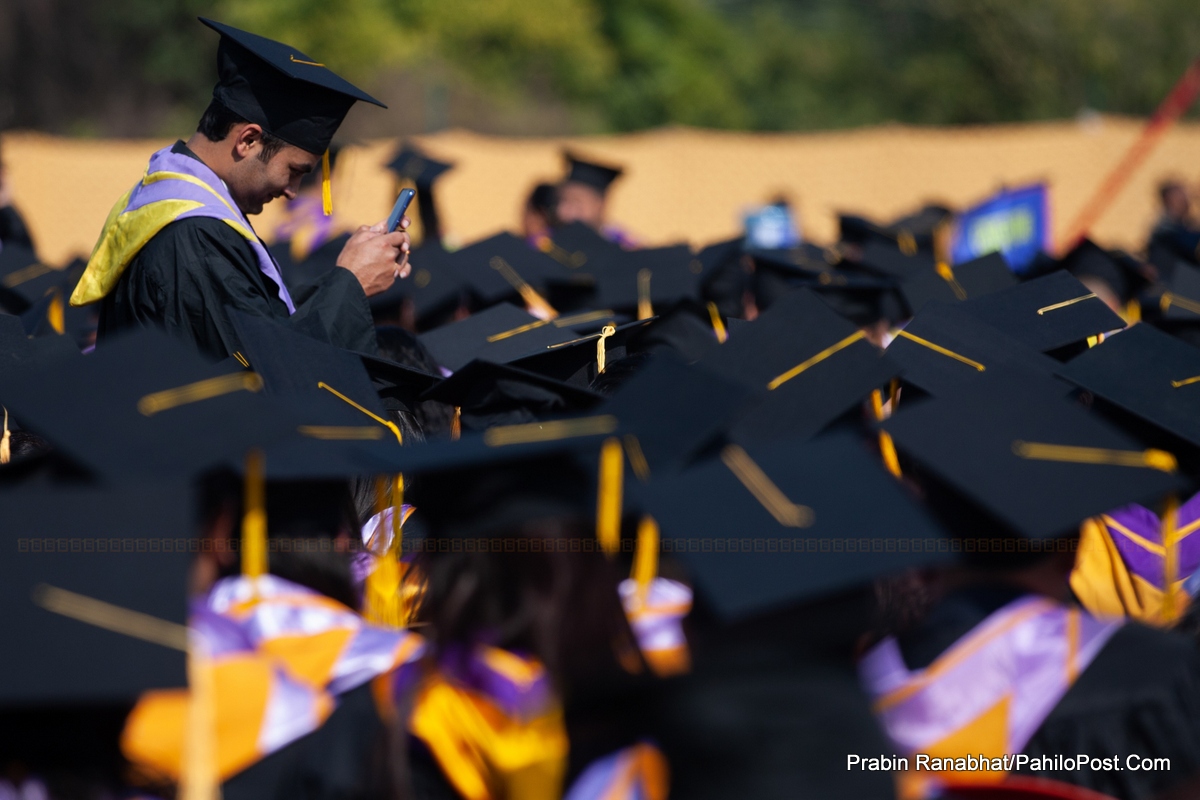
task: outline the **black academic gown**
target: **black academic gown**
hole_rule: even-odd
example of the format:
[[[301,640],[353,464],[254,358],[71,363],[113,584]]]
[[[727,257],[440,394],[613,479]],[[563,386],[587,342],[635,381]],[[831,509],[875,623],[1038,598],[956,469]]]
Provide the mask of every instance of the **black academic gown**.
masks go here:
[[[339,699],[339,706],[320,728],[271,754],[229,779],[220,787],[223,800],[373,800],[393,797],[391,772],[396,766],[388,742],[387,726],[377,712],[370,685],[364,685],[347,693]]]
[[[1098,757],[1118,756],[1123,767],[1128,755],[1170,758],[1170,770],[1037,772],[1029,774],[1079,785],[1124,800],[1148,799],[1200,772],[1200,651],[1187,636],[1130,623],[1118,630],[1054,708],[1021,752],[1031,757],[1086,754]],[[908,669],[922,669],[995,610],[1020,597],[1020,590],[993,585],[953,593],[943,600],[916,630],[897,638]]]
[[[99,341],[131,327],[157,324],[193,343],[212,356],[221,360],[242,348],[229,314],[231,310],[289,322],[289,314],[275,283],[261,272],[254,250],[247,240],[220,219],[198,217],[175,221],[164,228],[145,245],[122,274],[115,288],[101,302],[98,336]],[[364,292],[356,277],[346,269],[335,268],[291,293],[296,313],[290,317],[291,325],[302,333],[346,349],[370,353],[376,352],[373,318]],[[176,152],[187,151],[180,142]]]
[[[892,773],[846,770],[846,754],[890,754],[894,751],[872,714],[868,698],[857,680],[852,651],[857,634],[868,627],[873,598],[867,592],[855,592],[731,625],[715,624],[706,614],[699,596],[688,633],[694,665],[690,674],[665,681],[654,691],[651,712],[654,737],[670,764],[670,800],[725,800],[732,797],[759,800],[893,800],[895,793]]]

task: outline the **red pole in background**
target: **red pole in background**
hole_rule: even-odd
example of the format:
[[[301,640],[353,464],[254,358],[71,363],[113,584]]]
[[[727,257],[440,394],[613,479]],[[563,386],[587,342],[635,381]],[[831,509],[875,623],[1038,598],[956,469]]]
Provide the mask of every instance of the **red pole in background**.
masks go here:
[[[1148,121],[1139,137],[1126,153],[1123,159],[1108,175],[1103,183],[1075,219],[1069,229],[1070,233],[1061,244],[1059,252],[1063,254],[1074,248],[1089,232],[1091,227],[1125,186],[1129,179],[1150,153],[1164,134],[1192,104],[1200,92],[1200,58],[1196,58],[1188,68]]]

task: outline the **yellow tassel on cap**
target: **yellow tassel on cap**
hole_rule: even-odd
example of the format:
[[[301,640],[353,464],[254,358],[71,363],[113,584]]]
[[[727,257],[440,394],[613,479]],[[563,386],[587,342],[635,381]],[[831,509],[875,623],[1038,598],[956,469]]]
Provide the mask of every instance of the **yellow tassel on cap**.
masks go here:
[[[265,497],[264,456],[261,450],[254,449],[247,454],[245,462],[244,488],[245,510],[242,526],[242,575],[251,578],[256,578],[267,573],[267,525],[265,506]]]
[[[11,460],[11,434],[8,427],[8,413],[6,408],[4,409],[3,432],[0,438],[0,464],[8,464]]]
[[[47,313],[47,319],[52,328],[56,333],[61,335],[65,332],[64,305],[63,295],[61,289],[54,289],[54,295],[49,306]]]
[[[884,430],[879,430],[879,443],[884,465],[894,477],[900,478],[902,475],[897,452],[892,438],[888,432]]]
[[[640,521],[637,533],[637,543],[631,578],[635,580],[641,608],[645,606],[651,583],[658,573],[659,528],[655,520],[651,515],[644,515]]]
[[[391,529],[391,541],[387,548],[383,546],[384,536],[377,532],[378,541],[372,541],[374,556],[374,569],[367,578],[364,596],[364,615],[373,622],[395,628],[404,627],[408,622],[411,614],[402,589],[405,570],[399,559],[402,548],[402,533],[403,475],[396,475],[394,479],[378,478],[376,485],[376,513],[381,514],[390,506],[392,510]]]
[[[728,338],[728,334],[717,307],[715,303],[711,301],[707,303],[707,308],[711,321],[714,332],[719,343],[724,343]]]
[[[180,800],[220,800],[221,795],[218,775],[217,752],[217,723],[215,674],[208,645],[201,634],[193,631],[189,635],[187,674],[189,687],[186,723],[185,749],[179,791]]]
[[[615,325],[609,324],[603,327],[597,342],[597,367],[598,373],[604,373],[606,366],[606,349],[605,340],[615,334]]]
[[[331,175],[329,151],[327,149],[322,157],[322,189],[323,211],[325,216],[329,216],[333,214],[331,181]]]
[[[620,545],[620,524],[623,500],[623,479],[624,455],[620,440],[616,437],[609,437],[602,445],[600,455],[596,535],[603,551],[610,556],[618,552]]]

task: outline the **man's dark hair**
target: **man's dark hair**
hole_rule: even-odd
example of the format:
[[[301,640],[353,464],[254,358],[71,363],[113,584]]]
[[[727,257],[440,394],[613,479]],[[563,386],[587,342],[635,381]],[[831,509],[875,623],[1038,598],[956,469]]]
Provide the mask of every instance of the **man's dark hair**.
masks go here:
[[[210,104],[202,116],[196,130],[212,142],[220,142],[226,138],[233,126],[249,122],[214,99]],[[269,162],[283,147],[286,142],[263,129],[262,134],[262,150],[259,155],[260,161]]]

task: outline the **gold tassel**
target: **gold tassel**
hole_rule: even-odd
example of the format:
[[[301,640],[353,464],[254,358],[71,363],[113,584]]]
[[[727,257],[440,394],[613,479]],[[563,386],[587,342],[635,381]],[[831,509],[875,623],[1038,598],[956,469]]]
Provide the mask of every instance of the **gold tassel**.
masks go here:
[[[461,407],[455,405],[454,410],[454,415],[452,420],[450,437],[452,441],[458,441],[461,435]]]
[[[0,437],[0,464],[8,464],[11,460],[11,434],[8,427],[8,413],[5,406],[4,410],[3,433]]]
[[[376,480],[376,513],[381,514],[391,506],[392,512],[392,540],[385,548],[381,532],[377,530],[372,535],[371,547],[374,558],[374,568],[367,579],[364,595],[364,617],[379,624],[399,628],[407,624],[409,617],[409,610],[401,589],[404,571],[399,559],[402,547],[402,525],[403,475],[397,475],[390,481],[381,477]]]
[[[877,421],[882,421],[885,419],[883,405],[882,392],[878,389],[872,391],[870,397],[873,413]]]
[[[615,325],[609,324],[604,326],[597,342],[597,363],[598,373],[604,373],[606,366],[606,349],[605,340],[615,334]]]
[[[616,437],[609,437],[602,445],[600,455],[596,535],[603,551],[610,556],[618,552],[620,545],[620,526],[623,498],[623,477],[624,457],[620,440]]]
[[[265,497],[264,456],[261,450],[253,449],[247,455],[245,461],[244,490],[245,510],[242,525],[242,574],[249,578],[256,578],[268,572],[267,549],[267,525],[265,505]]]
[[[64,308],[63,294],[61,290],[55,288],[54,295],[49,306],[47,314],[47,318],[51,326],[56,333],[62,335],[65,331]]]
[[[707,309],[709,313],[714,332],[719,343],[725,343],[728,338],[728,334],[717,307],[715,303],[711,301],[707,303]]]
[[[636,581],[640,607],[645,607],[651,583],[658,573],[659,528],[655,520],[651,515],[644,515],[640,520],[637,535],[637,543],[631,577]]]
[[[637,275],[638,305],[638,320],[648,319],[654,315],[651,300],[650,290],[651,270],[647,268],[642,268]]]
[[[1178,506],[1178,498],[1172,493],[1167,499],[1161,522],[1162,543],[1164,554],[1164,586],[1162,606],[1162,618],[1164,623],[1172,623],[1176,617],[1174,586],[1178,572],[1178,544],[1176,534],[1176,518]]]
[[[1141,321],[1141,306],[1138,298],[1132,298],[1126,303],[1123,316],[1128,327]]]
[[[187,668],[189,691],[187,713],[187,728],[184,759],[180,784],[180,800],[217,800],[221,797],[217,769],[216,738],[216,691],[212,664],[207,645],[202,636],[192,631],[189,637]]]
[[[892,438],[888,432],[884,430],[879,430],[879,444],[884,463],[889,472],[895,477],[899,479],[902,475],[897,454]]]
[[[890,414],[896,414],[900,392],[899,378],[893,378],[889,384],[889,406]]]
[[[322,191],[323,211],[325,216],[329,216],[333,214],[330,160],[328,148],[322,156]]]

